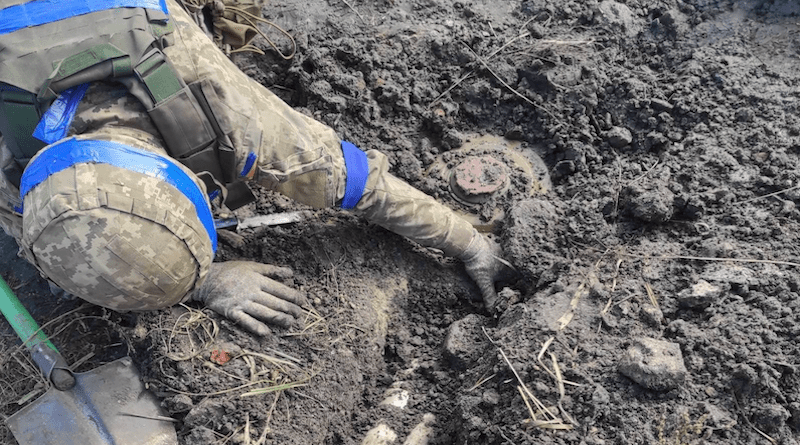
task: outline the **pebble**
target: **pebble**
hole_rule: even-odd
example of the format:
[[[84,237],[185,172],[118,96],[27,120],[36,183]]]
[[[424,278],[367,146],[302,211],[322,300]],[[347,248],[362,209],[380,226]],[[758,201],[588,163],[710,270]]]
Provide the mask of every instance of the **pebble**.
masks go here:
[[[614,148],[621,148],[626,146],[630,144],[633,140],[632,133],[627,128],[615,126],[610,129],[606,134],[606,138],[609,144]]]
[[[719,286],[715,286],[704,280],[702,278],[690,288],[682,290],[677,297],[680,306],[690,308],[705,308],[716,302],[721,294],[722,290]]]
[[[686,380],[687,372],[680,348],[678,344],[646,337],[641,337],[635,341],[622,358],[618,368],[620,372],[646,388],[658,391],[663,391],[677,388]]]

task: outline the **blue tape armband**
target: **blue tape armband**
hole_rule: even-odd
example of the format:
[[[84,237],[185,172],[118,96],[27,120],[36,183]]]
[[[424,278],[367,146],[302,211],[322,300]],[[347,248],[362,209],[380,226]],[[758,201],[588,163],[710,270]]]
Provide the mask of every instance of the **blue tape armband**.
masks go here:
[[[343,152],[347,174],[345,188],[345,194],[340,208],[347,209],[352,209],[358,204],[363,194],[366,184],[369,171],[368,162],[366,154],[352,143],[345,141],[341,141],[341,147]]]
[[[202,190],[194,180],[171,160],[157,154],[114,142],[97,140],[79,140],[71,138],[43,149],[28,165],[22,176],[20,186],[20,196],[23,201],[28,192],[44,181],[50,176],[76,164],[83,163],[99,163],[111,165],[165,181],[177,189],[194,204],[199,219],[208,233],[215,254],[217,249],[217,235],[210,207]]]
[[[105,10],[126,7],[159,10],[168,15],[166,0],[34,0],[29,2],[0,9],[0,35],[13,32],[23,28],[33,27],[77,16]]]
[[[254,166],[257,159],[257,155],[253,152],[249,152],[248,156],[239,177],[245,177],[250,173]]]
[[[52,144],[62,139],[66,136],[79,104],[89,87],[89,83],[85,83],[63,91],[43,115],[33,133],[34,137],[48,144]]]

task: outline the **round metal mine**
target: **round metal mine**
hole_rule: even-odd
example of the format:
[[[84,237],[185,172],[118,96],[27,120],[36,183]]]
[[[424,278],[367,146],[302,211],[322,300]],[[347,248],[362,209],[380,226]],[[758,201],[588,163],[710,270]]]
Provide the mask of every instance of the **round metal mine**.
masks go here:
[[[455,196],[468,203],[483,203],[487,201],[494,195],[505,188],[510,180],[507,168],[504,164],[491,156],[485,155],[483,156],[470,156],[453,169],[450,178],[450,188]]]

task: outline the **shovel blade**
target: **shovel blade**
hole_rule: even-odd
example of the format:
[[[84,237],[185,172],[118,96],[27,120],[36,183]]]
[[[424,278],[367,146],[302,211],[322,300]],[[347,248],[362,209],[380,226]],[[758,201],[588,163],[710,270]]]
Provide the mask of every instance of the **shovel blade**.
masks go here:
[[[75,374],[77,384],[70,390],[60,391],[52,387],[41,397],[6,420],[9,428],[20,445],[46,445],[50,444],[77,445],[97,445],[104,444],[127,445],[177,445],[177,437],[173,424],[168,421],[155,396],[145,389],[138,372],[133,366],[130,358],[126,357],[84,373]]]

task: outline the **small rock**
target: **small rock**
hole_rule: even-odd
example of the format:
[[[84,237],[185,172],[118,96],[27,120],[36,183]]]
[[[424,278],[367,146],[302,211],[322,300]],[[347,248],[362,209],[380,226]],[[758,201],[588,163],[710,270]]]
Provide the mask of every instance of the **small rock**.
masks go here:
[[[380,405],[385,406],[392,406],[403,410],[407,405],[410,398],[410,393],[406,390],[399,387],[400,383],[396,383],[384,392],[384,400],[380,402]]]
[[[631,212],[634,217],[645,222],[660,223],[668,221],[674,215],[674,195],[665,184],[655,182],[645,186],[637,183],[629,186],[624,189],[624,194],[626,198],[624,203],[626,208]]]
[[[434,415],[430,413],[426,413],[423,417],[423,421],[416,425],[403,443],[403,445],[427,445],[433,437],[433,425],[436,419]]]
[[[494,406],[499,404],[500,400],[500,396],[497,391],[493,389],[489,389],[483,393],[482,398],[483,403],[487,405]]]
[[[526,28],[531,37],[536,39],[540,39],[544,37],[546,32],[545,27],[538,23],[532,22],[526,26]]]
[[[706,402],[702,402],[702,408],[707,415],[707,421],[708,425],[716,429],[726,429],[736,424],[735,417],[722,407]]]
[[[205,399],[191,409],[184,419],[184,425],[192,429],[201,426],[206,426],[210,422],[220,419],[224,416],[225,411],[221,403],[217,401],[209,399]]]
[[[704,280],[701,279],[689,289],[685,289],[678,294],[677,298],[680,306],[690,308],[706,308],[716,301],[717,301],[722,291],[721,287],[715,286]]]
[[[604,25],[621,28],[628,37],[633,37],[638,33],[641,27],[637,18],[628,6],[619,2],[611,0],[605,0],[598,5],[595,19],[600,25]]]
[[[595,405],[607,405],[610,401],[610,394],[605,388],[600,385],[596,385],[594,391],[592,395],[592,403]]]
[[[606,138],[609,144],[614,148],[621,148],[626,146],[630,144],[633,140],[632,133],[627,128],[614,126],[606,134]]]
[[[662,99],[654,98],[650,100],[650,104],[655,110],[662,111],[671,112],[673,108],[674,108],[672,104]]]
[[[668,390],[676,388],[684,382],[687,374],[680,348],[678,344],[646,337],[643,337],[635,341],[634,345],[629,348],[619,365],[619,371],[639,384],[649,389],[660,391]]]
[[[182,439],[189,441],[187,443],[205,444],[209,444],[217,442],[218,438],[214,431],[210,429],[203,426],[198,426],[191,429],[190,433]]]
[[[444,355],[454,370],[465,370],[473,364],[482,356],[485,344],[485,338],[482,333],[482,327],[485,323],[485,317],[475,314],[470,314],[462,319],[452,323],[450,327],[444,343]]]
[[[166,398],[161,402],[161,406],[170,414],[173,414],[187,411],[191,409],[194,405],[191,399],[188,395],[180,394]]]
[[[776,433],[785,425],[787,420],[791,417],[790,412],[784,407],[778,404],[766,404],[757,409],[753,416],[753,420],[756,425],[767,433],[770,434]]]
[[[393,443],[397,439],[397,435],[393,429],[384,423],[381,423],[368,431],[361,443],[363,445],[387,445]]]
[[[663,324],[664,320],[663,313],[660,308],[651,305],[647,305],[642,308],[641,313],[643,317],[647,323],[654,327],[659,327]]]

